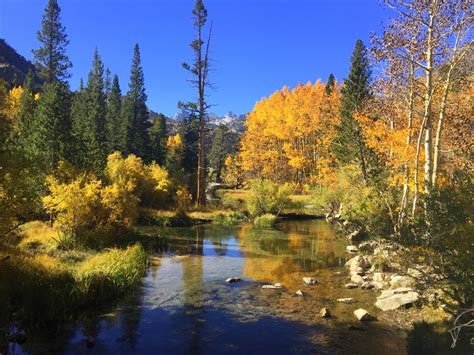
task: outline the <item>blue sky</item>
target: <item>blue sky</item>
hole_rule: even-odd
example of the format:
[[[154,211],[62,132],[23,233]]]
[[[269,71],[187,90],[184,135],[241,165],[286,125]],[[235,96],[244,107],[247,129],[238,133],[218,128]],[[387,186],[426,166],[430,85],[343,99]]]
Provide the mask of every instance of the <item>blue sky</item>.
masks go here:
[[[324,82],[331,71],[340,82],[347,74],[350,57],[356,39],[360,38],[368,44],[371,33],[380,31],[382,24],[391,13],[376,0],[204,0],[213,24],[212,53],[214,72],[210,75],[216,90],[210,92],[209,102],[216,105],[211,111],[221,114],[230,111],[241,114],[251,111],[255,103],[285,85],[292,87],[301,82],[314,81],[321,78]],[[70,40],[68,54],[73,62],[71,86],[75,90],[78,86],[80,77],[86,78],[91,65],[93,50],[97,46],[105,64],[110,67],[111,71],[118,74],[123,92],[127,89],[134,42],[140,43],[149,107],[153,110],[171,115],[177,111],[176,105],[179,100],[192,100],[196,94],[186,81],[188,76],[181,66],[182,62],[191,60],[192,54],[188,44],[194,38],[190,14],[195,0],[58,0],[62,10],[62,18]],[[31,49],[38,47],[36,35],[47,0],[0,0],[0,36],[27,58],[32,59]]]

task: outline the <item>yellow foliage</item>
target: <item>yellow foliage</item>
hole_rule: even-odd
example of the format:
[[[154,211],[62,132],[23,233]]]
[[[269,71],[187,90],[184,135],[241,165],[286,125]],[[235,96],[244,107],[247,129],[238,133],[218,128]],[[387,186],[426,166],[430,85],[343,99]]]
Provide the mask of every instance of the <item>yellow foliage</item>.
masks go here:
[[[333,174],[333,158],[330,148],[336,133],[336,128],[339,122],[339,91],[338,86],[328,95],[325,90],[325,85],[319,81],[314,84],[298,85],[293,91],[285,87],[280,91],[276,92],[268,98],[262,100],[255,105],[254,109],[247,117],[246,123],[247,129],[242,139],[241,157],[243,170],[247,172],[252,176],[258,176],[280,182],[291,181],[300,184],[308,183],[319,184],[327,184]]]
[[[11,120],[15,120],[18,112],[20,103],[20,99],[22,95],[24,90],[20,85],[19,87],[15,87],[10,90],[6,98],[6,104],[4,109],[4,113],[7,118]]]
[[[180,135],[181,134],[177,134],[173,136],[169,136],[167,142],[167,148],[170,149],[180,149],[182,146],[182,139]]]

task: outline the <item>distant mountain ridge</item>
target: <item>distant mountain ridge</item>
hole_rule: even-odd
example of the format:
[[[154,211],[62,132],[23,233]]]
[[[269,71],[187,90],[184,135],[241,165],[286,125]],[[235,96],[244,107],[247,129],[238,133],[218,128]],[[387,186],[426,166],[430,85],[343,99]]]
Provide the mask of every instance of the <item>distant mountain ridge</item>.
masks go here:
[[[228,126],[231,129],[239,132],[244,130],[244,125],[246,118],[245,114],[238,115],[230,111],[221,116],[214,113],[209,113],[207,119],[208,123],[212,126],[217,126],[221,124]],[[189,115],[183,110],[181,110],[169,118],[170,124],[173,125],[183,120],[183,119],[187,119]]]
[[[0,78],[6,81],[9,87],[18,86],[23,85],[27,74],[30,69],[35,75],[35,80],[38,84],[42,81],[37,77],[35,65],[21,55],[3,39],[0,38]]]

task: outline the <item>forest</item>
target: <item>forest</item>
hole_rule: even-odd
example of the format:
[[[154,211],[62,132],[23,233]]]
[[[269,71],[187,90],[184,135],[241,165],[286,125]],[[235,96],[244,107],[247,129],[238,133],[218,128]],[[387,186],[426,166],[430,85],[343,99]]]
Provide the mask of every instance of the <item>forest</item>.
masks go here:
[[[18,63],[1,72],[0,87],[0,334],[0,352],[8,352],[10,344],[26,342],[32,330],[45,325],[56,330],[85,311],[133,292],[155,260],[150,255],[151,245],[160,244],[161,236],[141,233],[141,227],[194,228],[204,225],[275,230],[285,219],[325,219],[336,231],[336,235],[361,253],[357,258],[371,261],[376,273],[393,273],[414,278],[408,284],[416,294],[416,316],[424,320],[419,326],[411,324],[411,330],[453,332],[455,341],[470,341],[468,329],[473,320],[474,281],[473,174],[474,63],[472,2],[464,0],[385,0],[393,17],[372,36],[369,44],[359,39],[354,45],[346,77],[339,83],[332,74],[324,81],[302,83],[293,88],[285,86],[257,102],[240,128],[210,123],[211,63],[213,30],[203,0],[195,0],[191,22],[195,35],[190,44],[190,62],[182,65],[196,94],[196,101],[177,103],[185,117],[176,122],[149,109],[139,43],[130,52],[131,66],[128,81],[111,73],[96,47],[90,70],[77,91],[69,85],[71,61],[67,54],[69,41],[58,0],[47,0],[37,38],[33,65],[2,40],[0,44],[1,60],[12,63],[18,55]],[[435,340],[414,347],[409,353],[435,353]],[[363,287],[355,279],[351,265],[353,287]]]

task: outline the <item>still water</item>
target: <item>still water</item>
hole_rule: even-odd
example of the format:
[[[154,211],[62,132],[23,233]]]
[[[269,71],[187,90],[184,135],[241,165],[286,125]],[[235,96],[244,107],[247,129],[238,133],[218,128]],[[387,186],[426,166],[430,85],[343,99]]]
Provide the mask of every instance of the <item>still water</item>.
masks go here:
[[[334,301],[339,297],[353,297],[355,292],[361,302],[366,295],[358,294],[359,290],[346,290],[343,286],[345,278],[337,275],[343,270],[342,266],[350,256],[345,253],[345,241],[336,238],[333,228],[323,220],[306,221],[282,221],[276,230],[255,229],[250,225],[228,228],[212,226],[199,226],[188,228],[140,228],[141,233],[156,237],[147,245],[150,261],[146,275],[135,291],[116,304],[83,314],[78,321],[64,329],[60,336],[50,337],[38,335],[13,351],[19,353],[116,354],[237,354],[344,353],[347,347],[337,348],[340,344],[354,339],[338,332],[337,322],[351,316],[353,309]],[[335,319],[330,321],[322,320],[318,315],[320,307],[330,307]],[[318,285],[305,288],[302,282],[304,276],[317,277]],[[260,285],[278,282],[284,286],[282,290],[263,290]],[[239,277],[242,281],[230,284],[224,281],[230,277]],[[385,330],[376,334],[389,338],[394,336]],[[303,298],[294,294],[299,288],[304,292]],[[87,345],[88,336],[92,343]]]

